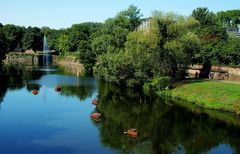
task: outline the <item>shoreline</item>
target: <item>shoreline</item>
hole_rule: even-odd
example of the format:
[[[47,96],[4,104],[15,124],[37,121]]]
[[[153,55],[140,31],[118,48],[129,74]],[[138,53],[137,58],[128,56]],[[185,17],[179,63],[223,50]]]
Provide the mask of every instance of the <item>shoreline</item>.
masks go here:
[[[181,85],[176,87],[173,89],[167,91],[164,95],[171,97],[176,100],[182,100],[182,102],[186,101],[198,107],[206,109],[228,112],[233,113],[240,116],[240,94],[239,96],[236,94],[240,93],[240,82],[225,80],[199,80],[195,79],[197,80],[193,80],[185,82]],[[74,72],[78,76],[84,71],[84,67],[75,56],[66,56],[62,57],[53,55],[53,64],[62,66],[66,67],[70,72]],[[8,56],[8,60],[3,61],[6,64],[30,64],[36,66],[36,62],[34,63],[34,58],[35,54],[23,54],[23,56],[11,56],[12,55]],[[232,85],[235,87],[235,90],[231,91]],[[210,83],[210,87],[208,84],[206,83]],[[156,93],[161,93],[160,91]],[[225,98],[220,97],[224,96]],[[239,99],[239,104],[238,102]]]
[[[236,115],[240,115],[240,84],[236,82],[228,82],[212,80],[194,80],[189,82],[182,85],[178,86],[173,89],[169,90],[165,95],[172,98],[172,99],[181,100],[184,104],[184,100],[185,101],[194,105],[197,107],[206,109],[215,110],[221,112],[225,112],[232,113]]]

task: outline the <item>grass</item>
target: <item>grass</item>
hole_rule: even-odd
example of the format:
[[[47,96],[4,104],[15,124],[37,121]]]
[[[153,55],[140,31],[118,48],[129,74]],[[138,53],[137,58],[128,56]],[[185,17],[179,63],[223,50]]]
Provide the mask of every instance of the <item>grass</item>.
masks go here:
[[[215,109],[225,111],[233,112],[239,114],[240,114],[240,85],[239,83],[229,82],[216,81],[208,80],[192,80],[194,81],[190,81],[171,90],[170,91],[171,96],[175,98],[179,98],[186,101],[191,102],[201,107],[211,109]]]

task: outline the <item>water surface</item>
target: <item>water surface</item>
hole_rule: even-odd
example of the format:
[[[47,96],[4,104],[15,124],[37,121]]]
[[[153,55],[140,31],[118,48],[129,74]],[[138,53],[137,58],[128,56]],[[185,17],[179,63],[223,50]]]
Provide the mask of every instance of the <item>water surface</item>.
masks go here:
[[[50,154],[55,153],[59,154],[64,153],[169,153],[240,153],[240,120],[236,116],[198,109],[193,107],[184,107],[170,101],[145,96],[143,93],[124,88],[120,88],[114,85],[97,80],[92,77],[87,77],[75,75],[67,70],[59,67],[54,71],[48,71],[40,70],[36,67],[14,66],[5,66],[0,68],[0,153],[18,153],[30,154],[45,153]],[[136,128],[139,133],[138,138],[132,139],[125,135],[123,132],[131,128]],[[102,114],[101,121],[91,121],[90,114],[96,111]],[[97,107],[91,104],[91,101],[97,97],[99,103]],[[62,88],[62,92],[56,92],[54,88],[58,85]],[[32,90],[37,90],[40,92],[36,95],[32,94]]]

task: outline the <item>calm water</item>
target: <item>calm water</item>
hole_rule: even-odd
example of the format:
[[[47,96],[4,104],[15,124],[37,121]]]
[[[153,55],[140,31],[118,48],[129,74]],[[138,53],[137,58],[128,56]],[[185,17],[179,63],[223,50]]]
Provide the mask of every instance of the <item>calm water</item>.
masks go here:
[[[240,120],[234,116],[211,111],[206,111],[190,106],[185,107],[177,105],[173,102],[160,99],[154,99],[128,89],[121,89],[113,85],[99,81],[92,77],[76,77],[75,73],[63,68],[58,68],[54,71],[46,71],[31,67],[4,66],[0,68],[0,154],[14,153],[35,154],[39,153],[43,154],[80,153],[141,153],[145,154],[158,153],[225,153],[240,153]],[[139,131],[139,135],[137,139],[131,139],[123,133],[130,128],[135,128]],[[103,115],[100,122],[91,120],[90,115],[93,111],[98,111]],[[99,99],[99,103],[97,107],[90,103],[95,98]],[[55,90],[56,85],[62,86],[62,92],[56,92]],[[39,94],[34,96],[31,91],[38,88]]]

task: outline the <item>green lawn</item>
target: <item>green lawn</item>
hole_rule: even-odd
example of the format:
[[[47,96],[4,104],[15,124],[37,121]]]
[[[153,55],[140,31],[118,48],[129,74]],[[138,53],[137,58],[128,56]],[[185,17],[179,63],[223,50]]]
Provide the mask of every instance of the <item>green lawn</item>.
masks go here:
[[[219,81],[199,80],[194,80],[196,81],[190,81],[187,83],[170,90],[171,94],[173,97],[182,99],[191,102],[195,103],[195,104],[204,108],[215,109],[233,112],[239,114],[240,114],[240,84],[238,83],[230,82],[232,83]]]

